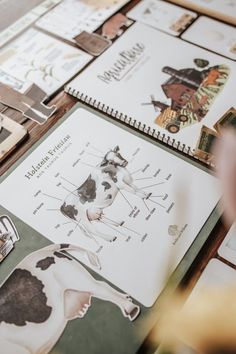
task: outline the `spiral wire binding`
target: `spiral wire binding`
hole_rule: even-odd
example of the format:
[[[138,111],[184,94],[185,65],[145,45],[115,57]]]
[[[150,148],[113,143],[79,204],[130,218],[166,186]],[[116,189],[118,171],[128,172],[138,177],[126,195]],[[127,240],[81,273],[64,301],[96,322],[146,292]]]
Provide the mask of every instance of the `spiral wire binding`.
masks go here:
[[[68,86],[65,87],[65,92],[77,98],[81,101],[91,106],[128,125],[133,127],[138,130],[150,136],[156,140],[160,141],[175,149],[176,150],[180,151],[185,154],[188,155],[196,160],[201,161],[197,156],[195,156],[190,146],[186,146],[185,144],[182,144],[169,136],[145,124],[140,122],[135,119],[117,111],[101,102],[80,92]],[[204,161],[205,164],[214,167],[212,163]]]

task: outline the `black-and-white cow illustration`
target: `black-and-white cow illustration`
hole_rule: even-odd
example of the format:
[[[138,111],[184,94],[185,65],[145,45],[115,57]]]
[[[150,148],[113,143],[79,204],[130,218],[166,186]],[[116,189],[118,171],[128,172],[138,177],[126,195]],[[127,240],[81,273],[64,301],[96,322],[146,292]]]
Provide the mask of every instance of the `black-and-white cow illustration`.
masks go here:
[[[107,241],[114,241],[117,236],[106,234],[97,230],[95,225],[91,222],[101,220],[104,208],[106,208],[112,205],[119,191],[124,190],[144,199],[149,197],[150,195],[143,190],[137,187],[133,182],[133,177],[126,167],[127,167],[128,161],[121,156],[119,146],[116,146],[115,148],[107,152],[102,162],[98,165],[96,169],[92,170],[90,174],[83,184],[71,193],[68,195],[60,209],[63,214],[71,219],[76,221],[86,236],[93,238],[97,236],[102,238]],[[114,226],[119,226],[121,224],[113,222]]]
[[[63,332],[68,321],[77,318],[83,318],[91,305],[92,296],[110,302],[118,306],[121,310],[123,315],[132,321],[138,316],[140,310],[139,306],[133,304],[129,296],[114,289],[105,282],[95,280],[81,264],[63,250],[77,250],[86,254],[93,266],[100,267],[99,261],[96,255],[82,248],[71,245],[63,244],[61,245],[51,245],[32,253],[22,260],[2,285],[0,289],[0,344],[1,352],[5,354],[47,354],[53,347]]]

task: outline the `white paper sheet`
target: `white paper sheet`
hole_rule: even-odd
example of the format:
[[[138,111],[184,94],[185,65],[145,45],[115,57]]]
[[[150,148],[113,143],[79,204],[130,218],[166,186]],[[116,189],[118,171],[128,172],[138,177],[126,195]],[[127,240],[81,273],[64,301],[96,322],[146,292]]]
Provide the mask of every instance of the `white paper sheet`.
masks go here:
[[[53,93],[62,86],[85,66],[93,57],[84,52],[67,44],[61,42],[34,29],[30,29],[8,45],[3,48],[0,52],[0,61],[1,71],[14,77],[24,82],[33,82],[37,85],[49,95]]]
[[[219,200],[218,182],[214,177],[169,153],[127,132],[83,109],[79,108],[18,166],[0,185],[0,199],[3,206],[55,243],[70,243],[83,246],[97,253],[102,267],[100,274],[146,306],[151,306],[155,301],[166,281],[167,270],[175,268],[190,246]],[[119,146],[119,154],[129,163],[120,168],[118,164],[103,165],[104,157],[108,159],[115,146]],[[95,207],[102,211],[100,220],[91,221],[87,228],[88,213],[95,212]],[[110,242],[98,236],[98,232],[112,239],[117,238]],[[91,224],[96,229],[95,236],[90,233]]]

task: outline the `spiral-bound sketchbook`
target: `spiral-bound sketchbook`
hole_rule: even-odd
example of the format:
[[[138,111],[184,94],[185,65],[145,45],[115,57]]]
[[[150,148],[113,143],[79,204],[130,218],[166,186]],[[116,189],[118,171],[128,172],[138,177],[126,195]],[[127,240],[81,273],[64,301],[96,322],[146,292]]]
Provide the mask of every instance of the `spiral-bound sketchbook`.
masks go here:
[[[187,153],[191,154],[197,143],[203,125],[211,128],[229,108],[235,105],[235,99],[234,95],[236,76],[236,63],[186,42],[139,23],[135,23],[132,27],[125,32],[107,51],[89,66],[76,78],[65,87],[66,91],[81,100],[151,135]]]

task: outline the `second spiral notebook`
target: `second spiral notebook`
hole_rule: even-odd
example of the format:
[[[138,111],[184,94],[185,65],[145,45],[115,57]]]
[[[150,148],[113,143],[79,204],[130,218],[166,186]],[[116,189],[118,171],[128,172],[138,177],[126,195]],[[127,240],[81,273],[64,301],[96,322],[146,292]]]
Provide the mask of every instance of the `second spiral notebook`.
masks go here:
[[[66,91],[93,106],[108,113],[118,119],[122,120],[155,137],[191,155],[196,146],[203,124],[211,129],[224,113],[235,104],[233,95],[236,76],[236,64],[232,61],[221,57],[177,38],[172,37],[157,30],[136,22],[132,27],[125,32],[109,49],[66,87]]]

